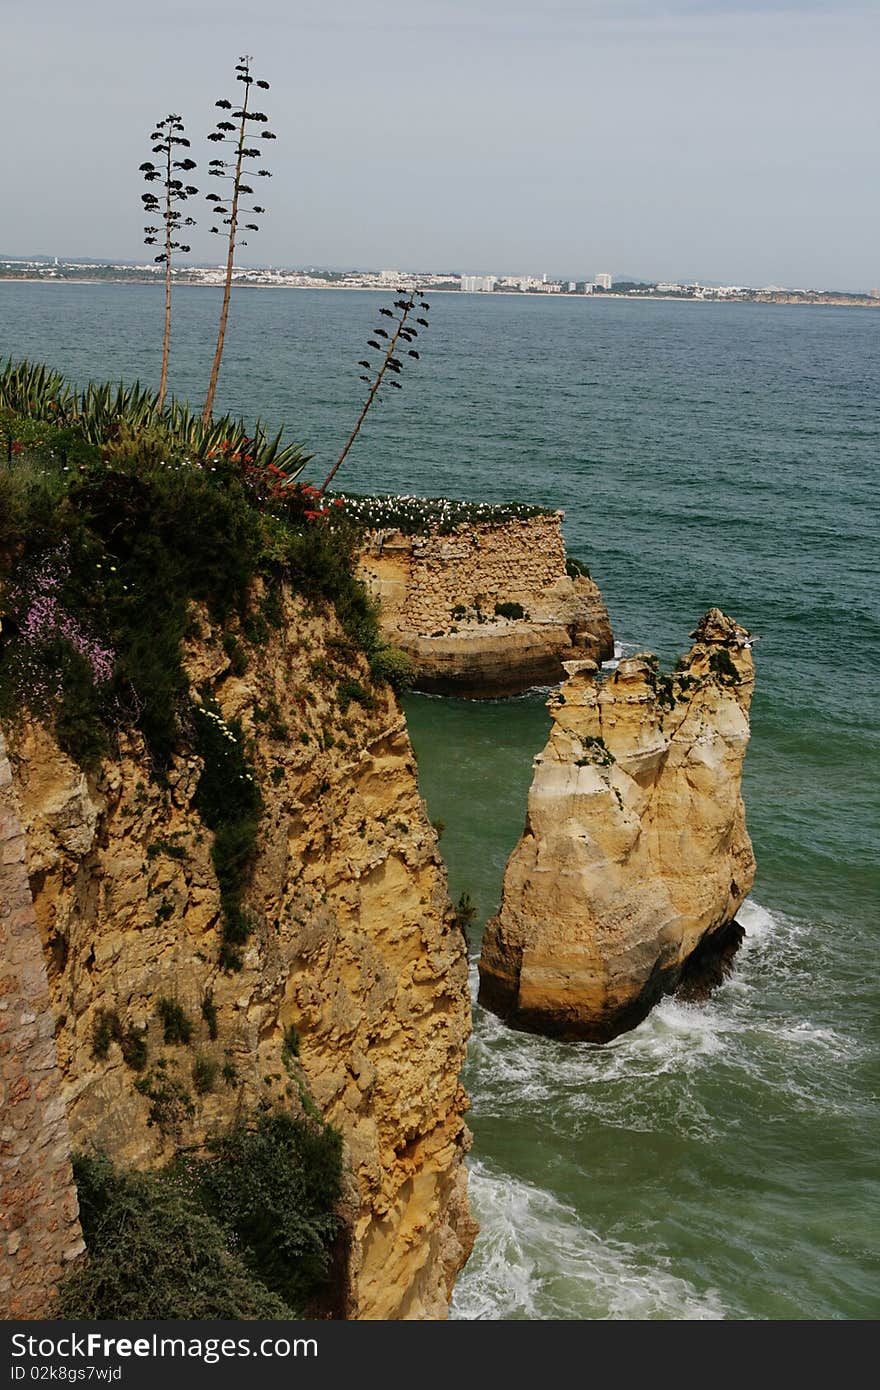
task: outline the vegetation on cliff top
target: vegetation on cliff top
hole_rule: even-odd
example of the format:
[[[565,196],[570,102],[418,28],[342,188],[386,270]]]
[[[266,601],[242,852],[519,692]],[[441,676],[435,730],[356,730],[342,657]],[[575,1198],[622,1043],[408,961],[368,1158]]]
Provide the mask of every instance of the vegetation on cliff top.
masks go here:
[[[429,498],[415,496],[387,495],[365,496],[341,492],[332,495],[333,501],[344,504],[346,517],[365,530],[394,529],[409,535],[430,532],[449,534],[459,526],[480,524],[497,525],[556,514],[555,509],[522,503],[477,503],[443,497]]]
[[[332,605],[349,640],[374,659],[382,653],[375,607],[353,572],[360,528],[336,505],[330,525],[313,489],[293,482],[283,464],[298,468],[304,458],[259,435],[253,442],[236,426],[228,437],[217,437],[188,417],[181,428],[173,406],[161,411],[144,393],[66,392],[59,378],[43,369],[10,366],[0,377],[0,432],[6,439],[6,457],[0,464],[0,714],[8,718],[23,708],[54,725],[61,745],[86,767],[98,762],[116,728],[138,727],[160,776],[179,747],[196,742],[194,709],[182,663],[182,645],[192,622],[193,604],[203,605],[219,629],[234,621],[258,642],[279,619],[278,593],[283,582],[316,606]]]

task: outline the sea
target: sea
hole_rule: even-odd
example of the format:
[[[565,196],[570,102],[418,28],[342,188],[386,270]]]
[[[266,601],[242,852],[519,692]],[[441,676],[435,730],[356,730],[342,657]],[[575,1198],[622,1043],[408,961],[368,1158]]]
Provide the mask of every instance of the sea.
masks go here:
[[[620,652],[651,651],[671,663],[708,605],[719,605],[756,636],[757,684],[743,787],[759,873],[740,918],[747,934],[730,979],[703,1006],[664,1000],[638,1028],[605,1046],[555,1042],[511,1031],[477,1005],[465,1079],[471,1099],[470,1195],[482,1232],[455,1289],[452,1316],[463,1319],[863,1319],[880,1313],[880,1167],[877,1154],[880,1035],[877,871],[880,617],[877,594],[880,433],[880,310],[438,293],[402,389],[373,412],[336,482],[346,490],[532,502],[564,509],[568,552],[586,563],[606,596]],[[305,475],[319,481],[345,441],[362,399],[358,365],[383,300],[373,292],[236,289],[217,405],[284,429],[315,456]],[[473,988],[481,928],[498,904],[504,864],[522,829],[532,762],[550,728],[543,690],[510,701],[470,702],[411,695],[405,703],[429,815],[440,822],[453,899],[467,891],[477,910],[471,934]],[[158,380],[163,296],[154,286],[0,282],[0,354],[44,360],[75,379]],[[180,286],[175,293],[171,383],[175,393],[201,403],[210,369],[220,292]]]

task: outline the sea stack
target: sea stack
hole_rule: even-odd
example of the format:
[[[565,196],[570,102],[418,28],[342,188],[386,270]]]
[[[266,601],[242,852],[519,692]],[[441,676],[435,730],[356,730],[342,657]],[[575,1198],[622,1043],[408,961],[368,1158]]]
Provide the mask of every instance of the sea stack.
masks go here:
[[[694,644],[669,677],[659,673],[657,657],[640,654],[621,661],[612,673],[601,673],[593,661],[567,662],[568,679],[549,701],[554,723],[546,747],[536,758],[524,834],[507,862],[500,913],[487,924],[480,962],[480,1001],[515,1027],[562,1038],[604,1042],[637,1025],[664,993],[701,986],[721,975],[742,934],[734,918],[753,882],[755,865],[741,792],[742,765],[749,737],[749,707],[755,679],[749,631],[712,607],[692,634]]]

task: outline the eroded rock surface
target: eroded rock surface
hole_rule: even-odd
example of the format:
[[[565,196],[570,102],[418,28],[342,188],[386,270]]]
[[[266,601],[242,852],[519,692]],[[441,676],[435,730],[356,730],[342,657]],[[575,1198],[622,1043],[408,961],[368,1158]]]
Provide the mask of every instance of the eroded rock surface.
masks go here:
[[[54,1020],[49,1001],[46,964],[37,927],[26,869],[26,843],[3,734],[0,730],[0,1317],[26,1319],[49,1316],[58,1285],[71,1261],[81,1254],[83,1247],[70,1155],[70,1142],[53,1037]]]
[[[751,886],[756,869],[741,794],[742,765],[749,737],[749,707],[755,677],[749,633],[717,609],[710,609],[692,635],[695,643],[670,677],[659,675],[656,658],[644,654],[621,661],[613,674],[601,677],[592,661],[571,662],[569,679],[549,703],[554,721],[547,746],[536,759],[525,830],[506,867],[500,913],[487,925],[480,964],[480,1001],[515,1026],[564,1038],[606,1041],[640,1022],[662,993],[676,989],[693,957],[705,980],[711,951],[728,952],[737,935],[735,916]]]
[[[141,740],[120,735],[116,755],[88,779],[38,724],[7,730],[17,801],[26,834],[27,872],[49,980],[61,1091],[74,1149],[97,1143],[120,1163],[149,1167],[168,1159],[178,1145],[196,1146],[266,1100],[297,1108],[306,1092],[345,1137],[348,1165],[347,1246],[332,1312],[357,1319],[445,1317],[455,1277],[476,1234],[466,1199],[466,1097],[459,1080],[471,1020],[462,934],[452,923],[444,868],[419,790],[405,722],[388,688],[376,688],[369,704],[340,696],[346,679],[370,686],[366,662],[347,642],[331,614],[310,615],[296,598],[284,595],[282,626],[262,648],[238,638],[250,658],[244,675],[235,675],[218,633],[206,628],[187,648],[192,691],[211,689],[226,720],[241,719],[263,798],[255,869],[245,904],[255,923],[237,973],[220,967],[221,904],[211,853],[213,839],[193,804],[202,764],[193,754],[177,759],[164,786],[152,777]],[[193,1030],[187,1045],[166,1044],[156,1005],[164,998],[181,1007]],[[145,1067],[127,1064],[119,1038],[142,1038],[148,1054]],[[112,1039],[96,1049],[101,1018],[113,1020]]]

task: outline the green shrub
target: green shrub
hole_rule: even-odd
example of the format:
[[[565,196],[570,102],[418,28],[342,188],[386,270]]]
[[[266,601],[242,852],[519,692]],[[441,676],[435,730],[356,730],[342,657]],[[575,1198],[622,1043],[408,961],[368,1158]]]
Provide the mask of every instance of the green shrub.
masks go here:
[[[213,1091],[219,1069],[218,1064],[211,1059],[199,1055],[193,1063],[192,1074],[194,1088],[197,1093],[202,1095]]]
[[[334,1129],[318,1121],[277,1113],[262,1116],[255,1130],[240,1128],[210,1144],[215,1161],[199,1167],[197,1181],[203,1204],[234,1233],[243,1262],[271,1290],[299,1314],[327,1279],[332,1245],[340,1225],[335,1209],[341,1193],[342,1161],[341,1137]]]
[[[573,578],[584,577],[591,578],[591,574],[589,568],[581,561],[573,557],[567,557],[565,567],[568,577]]]
[[[586,753],[575,761],[577,766],[595,765],[600,766],[610,766],[616,761],[612,752],[607,747],[603,737],[586,736],[581,741]]]
[[[180,655],[191,601],[204,601],[214,621],[222,621],[233,608],[243,607],[260,546],[260,521],[240,487],[232,483],[223,491],[200,468],[186,467],[150,472],[133,466],[132,470],[101,468],[90,470],[70,484],[70,500],[78,523],[71,596],[81,604],[94,599],[96,547],[101,549],[108,564],[101,594],[104,624],[116,653],[115,687],[123,704],[133,689],[137,706],[137,722],[160,769],[168,766],[178,739],[188,689]],[[111,583],[110,562],[119,578]]]
[[[355,575],[356,554],[358,535],[356,529],[343,523],[334,527],[312,526],[289,531],[283,539],[283,570],[297,592],[314,601],[329,601],[333,606],[343,631],[362,650],[371,653],[379,644],[378,604],[371,599],[364,584]]]
[[[360,682],[355,679],[346,677],[340,682],[337,691],[337,700],[341,711],[344,715],[352,702],[356,702],[366,709],[372,709],[375,704],[374,698],[363,686]]]
[[[230,662],[230,668],[233,675],[238,676],[244,675],[248,668],[249,660],[246,652],[233,633],[225,632],[222,639],[223,649]]]
[[[160,1175],[121,1173],[105,1156],[77,1156],[74,1161],[81,1222],[88,1251],[62,1285],[53,1313],[56,1317],[81,1320],[190,1319],[231,1320],[289,1318],[292,1310],[260,1280],[231,1246],[229,1231],[185,1190]]]
[[[145,1029],[139,1029],[133,1026],[123,1029],[118,1013],[112,1010],[99,1010],[96,1015],[92,1036],[92,1056],[97,1059],[107,1059],[110,1043],[115,1041],[120,1047],[124,1061],[132,1070],[141,1071],[146,1065],[148,1054]]]
[[[201,1006],[201,1014],[207,1025],[209,1038],[215,1041],[218,1035],[218,1013],[211,994],[207,992],[203,998]]]
[[[152,859],[161,855],[177,860],[183,860],[187,857],[185,848],[167,840],[160,839],[151,842],[146,849],[147,858]]]
[[[338,682],[340,678],[340,674],[325,658],[322,657],[317,659],[310,664],[309,673],[312,680],[317,681]]]
[[[467,892],[462,892],[453,911],[453,923],[463,934],[467,941],[467,933],[476,916],[476,908]]]
[[[188,1044],[192,1037],[193,1026],[182,1007],[174,1001],[166,997],[162,997],[158,1001],[156,1010],[163,1027],[164,1042],[169,1045]]]
[[[553,513],[551,509],[522,503],[475,503],[447,498],[429,498],[387,495],[363,496],[348,493],[328,494],[325,500],[331,501],[338,497],[343,503],[341,515],[347,525],[354,524],[363,529],[395,527],[405,534],[423,534],[431,531],[446,534],[463,524],[481,524],[502,525],[513,520],[524,520]]]
[[[719,647],[712,651],[709,660],[709,667],[712,672],[717,675],[723,684],[729,685],[740,684],[740,674],[727,648]]]
[[[193,707],[194,743],[203,760],[203,768],[194,797],[194,804],[206,826],[214,832],[212,859],[220,891],[223,925],[220,958],[225,969],[235,970],[241,967],[240,947],[248,938],[253,924],[241,904],[253,865],[262,800],[253,770],[245,754],[243,733],[240,721],[234,720],[227,724],[216,701],[205,694],[202,705]]]
[[[286,1063],[298,1057],[299,1053],[300,1041],[298,1033],[294,1025],[290,1024],[284,1029],[282,1051],[281,1049],[282,1060]]]
[[[241,625],[243,634],[248,642],[256,646],[263,646],[268,642],[271,634],[268,623],[262,612],[251,610],[242,619]]]
[[[402,696],[413,684],[415,673],[413,662],[407,654],[397,647],[390,645],[383,645],[373,652],[370,658],[370,670],[372,678],[376,683],[388,683],[398,696]]]
[[[121,1031],[120,1021],[115,1011],[102,1010],[97,1011],[92,1032],[92,1056],[97,1059],[105,1059],[108,1055],[110,1043],[118,1038]]]
[[[500,602],[495,604],[494,611],[495,615],[501,617],[516,620],[520,620],[526,617],[525,610],[521,604],[517,602]]]
[[[155,1125],[165,1132],[178,1139],[181,1127],[194,1114],[195,1108],[189,1093],[180,1081],[167,1073],[161,1060],[156,1063],[155,1071],[146,1073],[135,1081],[135,1089],[150,1101],[148,1125]]]
[[[146,1040],[146,1030],[132,1026],[125,1030],[119,1040],[124,1061],[132,1070],[141,1071],[145,1068],[148,1058],[148,1046]]]

